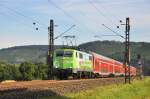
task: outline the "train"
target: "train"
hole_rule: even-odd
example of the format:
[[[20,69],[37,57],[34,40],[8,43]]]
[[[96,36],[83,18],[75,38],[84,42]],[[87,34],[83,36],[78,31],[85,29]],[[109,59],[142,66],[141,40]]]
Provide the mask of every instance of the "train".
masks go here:
[[[61,48],[63,49],[56,49],[54,53],[54,70],[55,76],[61,79],[68,79],[69,77],[74,79],[83,78],[92,78],[109,77],[117,77],[124,76],[125,74],[125,69],[123,63],[122,63],[118,61],[104,56],[96,53],[94,52],[87,52],[79,50],[66,48]],[[135,76],[136,74],[136,68],[132,66],[130,66],[130,72],[131,76]]]

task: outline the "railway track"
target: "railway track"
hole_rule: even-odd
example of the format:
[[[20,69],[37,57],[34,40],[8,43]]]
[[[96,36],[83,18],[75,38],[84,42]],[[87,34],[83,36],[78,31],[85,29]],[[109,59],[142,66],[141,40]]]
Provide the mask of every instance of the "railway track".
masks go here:
[[[69,93],[74,93],[97,87],[102,86],[113,84],[117,84],[124,83],[124,78],[100,78],[98,79],[90,79],[72,80],[60,80],[62,81],[54,80],[41,80],[29,81],[19,82],[5,83],[1,83],[0,86],[0,99],[41,99],[41,97],[58,96],[60,98],[65,99],[67,99],[63,97],[64,94]]]
[[[5,83],[0,84],[0,92],[5,92],[25,90],[31,90],[52,89],[57,91],[57,89],[65,89],[69,90],[69,88],[86,87],[82,89],[88,89],[88,87],[94,87],[98,86],[111,84],[118,83],[123,83],[123,78],[100,78],[98,79],[90,79],[74,80],[64,80],[60,81],[54,80],[40,80],[19,82]]]

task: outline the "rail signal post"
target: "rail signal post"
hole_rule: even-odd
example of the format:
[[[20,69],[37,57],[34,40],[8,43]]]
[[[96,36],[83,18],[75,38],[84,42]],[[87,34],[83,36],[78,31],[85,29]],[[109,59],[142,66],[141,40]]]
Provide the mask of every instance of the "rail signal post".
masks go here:
[[[125,57],[124,61],[125,69],[125,83],[129,83],[130,85],[131,81],[130,68],[130,21],[129,16],[127,19],[126,17],[125,30]]]
[[[125,83],[129,83],[130,85],[131,81],[130,68],[130,19],[128,16],[126,19],[126,22],[122,24],[122,20],[120,20],[121,25],[125,25],[125,37],[112,30],[112,29],[103,24],[102,25],[117,35],[114,36],[119,36],[124,39],[125,39],[124,45],[125,45],[124,61],[125,75]],[[109,36],[111,35],[107,35],[105,36]],[[119,26],[116,27],[119,28]]]
[[[139,53],[137,56],[138,67],[137,68],[137,74],[140,79],[143,79],[143,68],[142,64],[143,66],[141,56]]]
[[[54,79],[54,75],[53,64],[54,66],[53,62],[54,48],[54,21],[52,20],[50,20],[50,26],[48,28],[49,44],[48,49],[47,65],[48,65],[48,79]]]

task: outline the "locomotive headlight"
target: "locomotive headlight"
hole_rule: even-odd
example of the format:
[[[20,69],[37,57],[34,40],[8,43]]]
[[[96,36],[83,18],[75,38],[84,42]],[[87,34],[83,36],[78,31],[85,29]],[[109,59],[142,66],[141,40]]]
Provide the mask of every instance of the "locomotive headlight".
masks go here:
[[[57,64],[56,66],[55,64],[55,68],[58,68]]]

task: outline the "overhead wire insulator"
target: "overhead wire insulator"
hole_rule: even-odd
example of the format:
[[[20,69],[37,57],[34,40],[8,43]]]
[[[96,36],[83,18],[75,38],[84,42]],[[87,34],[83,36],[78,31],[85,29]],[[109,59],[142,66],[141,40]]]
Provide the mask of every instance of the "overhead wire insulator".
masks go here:
[[[38,28],[35,29],[38,30]]]
[[[35,21],[34,23],[33,21],[33,25],[36,25]]]

